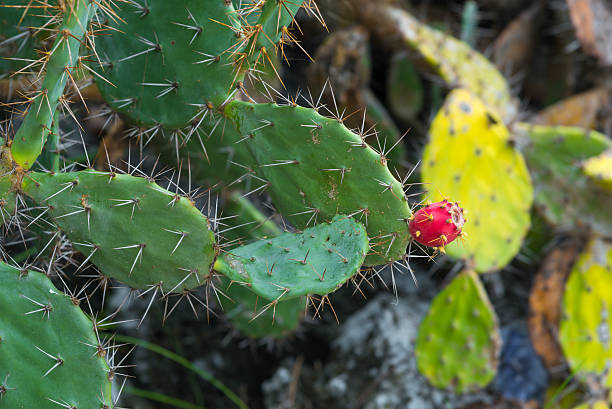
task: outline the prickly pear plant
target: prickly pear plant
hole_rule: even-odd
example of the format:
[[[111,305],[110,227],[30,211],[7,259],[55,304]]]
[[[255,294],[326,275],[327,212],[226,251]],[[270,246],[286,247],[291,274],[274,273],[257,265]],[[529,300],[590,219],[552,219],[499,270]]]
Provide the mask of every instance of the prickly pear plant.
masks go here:
[[[446,249],[451,256],[469,260],[480,273],[502,268],[515,256],[530,225],[530,210],[533,198],[533,190],[529,174],[522,156],[514,147],[509,132],[497,114],[466,90],[458,89],[452,91],[431,124],[429,141],[423,155],[422,181],[433,186],[427,198],[433,200],[443,199],[445,195],[459,201],[464,208],[475,216],[463,228],[470,239],[463,244],[455,242]]]
[[[487,385],[495,376],[500,350],[500,338],[497,318],[477,274],[470,270],[465,270],[452,280],[450,284],[436,296],[427,315],[420,326],[415,352],[419,369],[433,385],[442,388],[452,387],[460,393],[479,389]]]
[[[111,391],[112,371],[105,358],[107,350],[100,340],[95,324],[79,308],[80,298],[70,297],[55,287],[43,273],[15,268],[0,262],[0,305],[2,312],[0,319],[0,408],[32,408],[51,409],[59,406],[70,407],[110,408],[114,406]]]
[[[366,224],[372,247],[365,264],[374,265],[403,259],[409,237],[405,223],[411,213],[404,193],[404,187],[388,170],[385,152],[377,152],[366,143],[364,130],[356,134],[347,129],[340,119],[325,118],[313,109],[290,105],[256,104],[234,100],[238,92],[245,94],[241,79],[265,62],[273,44],[280,48],[292,38],[286,27],[302,2],[266,2],[263,8],[255,4],[236,11],[230,3],[218,3],[193,8],[185,3],[169,6],[163,1],[149,1],[146,6],[133,2],[124,6],[119,14],[138,21],[129,26],[125,34],[116,33],[97,42],[99,51],[108,57],[102,65],[112,70],[109,81],[122,85],[115,88],[106,83],[99,85],[110,105],[142,127],[142,138],[150,138],[159,133],[169,133],[178,156],[181,146],[196,138],[203,147],[204,159],[213,166],[195,165],[212,172],[217,181],[227,184],[236,182],[223,176],[255,177],[258,184],[252,191],[268,190],[279,212],[298,228],[305,228],[311,223],[330,221],[337,213],[356,216]],[[238,170],[225,172],[220,179],[215,169],[227,166],[228,160],[240,164]],[[259,15],[258,23],[252,27],[244,17],[245,13]],[[207,143],[210,139],[214,155],[208,155]],[[165,20],[168,32],[157,30]],[[163,64],[165,71],[160,73],[154,68]],[[165,104],[171,104],[175,109],[164,109]],[[154,32],[159,38],[150,41]],[[205,82],[200,78],[216,78]]]
[[[581,255],[568,279],[563,300],[563,312],[559,334],[559,340],[572,371],[593,388],[608,389],[612,387],[612,374],[609,369],[612,362],[611,330],[610,319],[612,315],[612,246],[609,242],[599,239],[593,239]]]

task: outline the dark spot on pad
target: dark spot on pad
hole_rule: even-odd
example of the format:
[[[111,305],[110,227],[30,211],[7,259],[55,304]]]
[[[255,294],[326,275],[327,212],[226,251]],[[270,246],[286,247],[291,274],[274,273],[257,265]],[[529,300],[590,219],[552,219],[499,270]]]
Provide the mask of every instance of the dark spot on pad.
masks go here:
[[[472,111],[470,106],[467,102],[463,101],[461,103],[460,101],[459,108],[465,113],[470,114]]]

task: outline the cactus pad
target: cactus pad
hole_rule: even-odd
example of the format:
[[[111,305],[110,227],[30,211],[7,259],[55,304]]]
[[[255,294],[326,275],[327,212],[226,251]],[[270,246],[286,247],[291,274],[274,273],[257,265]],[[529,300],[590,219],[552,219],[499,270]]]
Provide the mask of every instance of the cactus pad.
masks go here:
[[[487,109],[484,104],[466,90],[456,89],[449,94],[445,103],[432,122],[430,130],[430,140],[424,151],[422,175],[423,182],[430,184],[431,188],[428,198],[436,202],[447,196],[453,200],[457,200],[466,211],[467,222],[463,230],[468,238],[462,243],[455,242],[446,248],[450,256],[471,259],[477,271],[484,272],[504,267],[518,251],[529,226],[533,192],[529,174],[521,154],[514,149],[509,138],[509,132],[497,115]]]
[[[535,184],[535,201],[536,207],[550,223],[562,229],[573,230],[589,227],[600,234],[607,235],[612,234],[612,218],[610,218],[610,209],[612,205],[612,193],[586,176],[581,165],[590,158],[599,155],[612,146],[611,142],[603,134],[574,127],[529,125],[520,123],[515,126],[515,132],[525,146],[523,150]]]
[[[110,369],[104,358],[105,352],[92,328],[92,323],[78,306],[78,302],[59,291],[43,273],[17,269],[0,262],[0,370],[0,408],[22,408],[55,409],[61,406],[73,408],[112,408]]]
[[[50,213],[57,224],[79,250],[105,273],[133,287],[142,289],[158,285],[166,292],[196,287],[204,283],[215,257],[214,234],[210,229],[208,220],[189,200],[166,190],[149,180],[132,176],[91,171],[55,174],[31,173],[25,178],[23,184],[23,192],[39,204],[50,206]]]
[[[434,298],[428,314],[420,325],[415,351],[419,370],[434,386],[442,388],[452,387],[459,393],[476,390],[486,386],[495,376],[500,350],[500,338],[497,318],[479,279],[474,271],[464,271],[454,278],[452,282]]]
[[[338,215],[329,223],[324,223],[305,230],[301,233],[285,233],[268,240],[260,240],[248,245],[239,247],[226,254],[215,263],[215,269],[229,277],[233,281],[239,284],[246,285],[254,292],[269,301],[286,300],[312,294],[325,295],[335,290],[359,271],[368,250],[368,239],[363,225],[346,216]]]
[[[193,119],[212,114],[213,110],[226,100],[239,79],[234,66],[235,54],[241,51],[240,27],[236,13],[230,1],[199,1],[136,0],[119,4],[118,15],[126,22],[110,22],[111,26],[117,30],[96,39],[97,52],[105,59],[97,71],[114,85],[102,80],[97,82],[104,99],[116,110],[126,115],[141,126],[154,126],[161,124],[171,128],[180,128],[189,124]]]
[[[403,258],[408,241],[407,221],[411,214],[402,186],[392,175],[386,165],[386,160],[366,144],[359,135],[351,132],[339,121],[321,116],[313,110],[297,106],[279,106],[271,104],[252,104],[234,101],[226,109],[228,117],[234,120],[245,143],[257,162],[256,174],[267,181],[267,188],[279,212],[300,229],[312,223],[331,220],[336,214],[352,215],[366,225],[373,253],[366,260],[366,265],[379,264]]]
[[[602,186],[609,190],[612,190],[612,147],[598,156],[592,157],[585,161],[582,166],[584,173]]]
[[[559,340],[570,367],[583,379],[607,388],[612,387],[612,373],[609,369],[612,364],[611,327],[610,319],[612,315],[612,244],[598,239],[593,239],[579,258],[566,284],[563,302],[563,313],[559,333]]]
[[[574,407],[574,409],[609,409],[609,406],[607,402],[603,400],[598,400],[600,401],[588,402],[584,403]]]
[[[482,100],[488,108],[495,110],[508,123],[515,115],[517,110],[516,105],[511,96],[509,86],[503,76],[489,60],[467,44],[455,38],[421,23],[417,19],[400,9],[390,7],[381,9],[380,13],[388,13],[384,20],[391,20],[388,24],[396,24],[403,41],[422,55],[424,59],[433,69],[449,86],[465,88]]]

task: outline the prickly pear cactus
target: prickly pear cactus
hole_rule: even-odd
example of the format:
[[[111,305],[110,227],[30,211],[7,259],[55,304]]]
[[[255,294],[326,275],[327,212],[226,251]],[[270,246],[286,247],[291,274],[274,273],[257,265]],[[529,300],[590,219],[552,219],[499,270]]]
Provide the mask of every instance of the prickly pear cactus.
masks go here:
[[[612,365],[611,327],[610,319],[612,315],[612,243],[598,239],[593,239],[580,257],[567,281],[563,301],[563,313],[559,333],[559,340],[566,358],[573,372],[590,384],[598,385],[603,388],[612,388],[612,373],[609,369]]]
[[[24,408],[55,409],[61,406],[72,408],[112,408],[110,369],[104,357],[106,353],[92,327],[92,321],[79,309],[77,298],[71,298],[59,291],[43,273],[19,269],[0,263],[0,370],[0,408]]]
[[[229,1],[214,1],[196,2],[185,0],[174,1],[158,0],[136,0],[119,4],[117,13],[123,21],[110,21],[109,25],[116,30],[111,35],[97,37],[96,42],[97,51],[103,57],[102,66],[95,69],[108,81],[97,80],[98,85],[105,100],[116,110],[128,116],[133,122],[146,127],[155,127],[161,124],[171,128],[182,128],[194,121],[200,121],[203,117],[213,115],[214,110],[228,98],[240,78],[235,66],[237,56],[241,54],[243,38],[237,12]]]
[[[520,142],[535,185],[535,206],[550,223],[564,230],[573,231],[589,228],[598,233],[605,235],[612,235],[612,218],[610,218],[610,209],[612,205],[612,193],[607,189],[600,186],[585,174],[582,165],[591,158],[601,154],[612,146],[611,142],[603,135],[597,132],[575,127],[533,125],[520,123],[515,126],[514,130]]]
[[[255,171],[265,182],[267,189],[280,213],[300,229],[321,221],[329,221],[337,214],[351,215],[366,225],[372,249],[366,260],[367,265],[381,264],[403,258],[409,237],[407,223],[411,214],[402,184],[393,177],[386,165],[386,159],[367,145],[360,136],[350,131],[337,120],[321,116],[312,109],[295,106],[280,106],[272,104],[256,104],[234,101],[226,109],[226,115],[236,123],[238,131],[257,164]]]
[[[76,249],[80,251],[104,273],[133,287],[144,289],[157,285],[166,293],[201,286],[209,276],[210,268],[216,256],[214,234],[210,229],[208,219],[187,199],[160,187],[152,181],[129,175],[90,171],[52,174],[31,173],[23,180],[22,191],[40,205],[49,206],[49,213],[55,222],[66,234]]]
[[[419,370],[435,387],[446,388],[452,387],[460,393],[477,390],[487,385],[495,376],[500,350],[500,338],[497,318],[479,279],[475,272],[467,270],[461,273],[443,290],[434,299],[427,315],[420,326],[415,351]]]
[[[269,301],[286,300],[312,294],[325,295],[334,291],[359,271],[368,250],[368,238],[363,225],[346,216],[338,215],[329,223],[323,223],[305,230],[301,233],[285,233],[271,239],[257,241],[251,244],[239,247],[225,254],[216,261],[214,268],[239,284],[246,285],[252,291]]]
[[[423,155],[422,180],[432,187],[427,197],[435,202],[447,197],[457,200],[466,211],[467,222],[463,230],[469,238],[462,243],[455,242],[447,247],[447,251],[451,256],[470,260],[478,272],[485,272],[501,268],[507,264],[517,253],[530,224],[530,209],[533,198],[533,190],[529,174],[522,156],[513,146],[508,130],[494,112],[486,108],[480,100],[466,90],[456,89],[448,95],[444,105],[433,120],[430,129],[430,138]]]
[[[582,168],[585,174],[591,178],[597,183],[607,189],[612,191],[612,148],[610,148],[599,155],[589,158],[582,164]]]

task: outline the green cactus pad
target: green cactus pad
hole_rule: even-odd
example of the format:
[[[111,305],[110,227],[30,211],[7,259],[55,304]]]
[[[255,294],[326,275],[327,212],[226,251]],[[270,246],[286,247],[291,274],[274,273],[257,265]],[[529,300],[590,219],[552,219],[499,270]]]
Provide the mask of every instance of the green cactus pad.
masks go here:
[[[407,13],[397,8],[382,8],[381,12],[387,11],[391,20],[397,24],[397,29],[401,31],[402,38],[407,45],[420,53],[426,61],[449,86],[465,88],[481,99],[489,108],[494,110],[507,122],[515,116],[517,110],[516,104],[512,99],[509,86],[503,76],[489,60],[465,43],[440,31],[423,24]]]
[[[559,340],[565,356],[572,370],[583,379],[600,385],[606,388],[612,387],[612,372],[608,369],[612,363],[611,328],[610,318],[612,317],[612,244],[598,239],[593,239],[578,260],[566,283],[565,292],[563,299],[563,313],[559,333]]]
[[[41,92],[33,98],[23,122],[13,139],[11,147],[13,158],[18,164],[27,169],[31,167],[40,154],[46,141],[47,136],[51,130],[53,119],[59,100],[70,77],[69,72],[73,72],[75,67],[80,63],[79,56],[79,50],[90,21],[97,9],[97,2],[92,2],[88,0],[75,0],[71,6],[66,8],[65,15],[59,29],[59,34],[53,46],[45,68],[45,76],[41,86]]]
[[[516,255],[530,224],[530,208],[534,196],[529,174],[521,154],[514,149],[509,138],[509,132],[496,114],[486,108],[484,104],[466,90],[458,89],[451,92],[433,121],[430,130],[430,140],[424,151],[422,175],[423,181],[431,186],[428,198],[435,202],[446,197],[454,201],[459,201],[467,213],[468,220],[463,229],[468,237],[462,241],[456,241],[447,247],[447,251],[452,257],[471,259],[477,272],[485,272],[502,268]]]
[[[47,39],[48,30],[36,30],[36,28],[43,27],[57,10],[54,5],[47,3],[48,7],[41,7],[40,3],[35,5],[29,0],[7,0],[0,4],[0,39],[0,43],[7,42],[0,47],[0,79],[4,78],[28,65],[24,60],[38,60],[36,50],[41,48],[41,43]],[[47,29],[53,27],[47,25]]]
[[[230,283],[229,279],[223,277],[223,285],[221,289],[230,299],[220,296],[225,317],[231,320],[232,324],[243,333],[249,337],[256,338],[279,338],[286,337],[298,327],[305,310],[306,303],[305,296],[272,303],[259,296],[247,287],[238,283]]]
[[[205,282],[216,253],[213,233],[209,227],[209,221],[190,201],[164,189],[146,179],[132,176],[91,171],[55,174],[31,173],[23,181],[23,191],[37,203],[50,206],[50,215],[73,243],[75,248],[80,251],[106,274],[133,287],[144,289],[162,283],[161,288],[166,292],[197,287]]]
[[[368,239],[363,225],[346,216],[338,215],[329,223],[324,223],[305,230],[301,233],[286,233],[268,240],[262,240],[232,250],[217,261],[214,266],[216,270],[224,274],[234,282],[248,286],[253,292],[270,301],[291,299],[312,294],[325,295],[334,291],[359,271],[368,250]]]
[[[142,126],[155,126],[159,124],[172,128],[182,128],[206,114],[211,116],[214,109],[224,102],[232,92],[240,79],[234,67],[235,53],[241,51],[239,34],[240,28],[236,12],[230,1],[148,0],[135,0],[118,5],[118,15],[126,22],[110,22],[111,28],[118,29],[96,39],[97,52],[104,58],[103,65],[96,70],[114,85],[97,79],[98,86],[105,100],[116,110],[126,115],[133,121]]]
[[[524,154],[535,184],[535,201],[536,207],[550,223],[564,230],[571,230],[590,228],[596,232],[605,235],[612,235],[612,219],[609,212],[612,207],[612,192],[589,178],[581,166],[590,158],[599,155],[612,146],[611,142],[602,134],[576,127],[530,125],[521,123],[516,125],[514,130],[522,145]]]
[[[610,148],[598,156],[588,158],[582,165],[583,172],[601,186],[609,190],[612,190],[612,148]]]
[[[51,281],[42,273],[17,269],[0,262],[0,370],[0,408],[13,409],[23,408],[56,409],[61,406],[81,408],[112,408],[110,369],[104,358],[105,351],[101,346],[92,328],[92,322],[70,298],[54,287]]]
[[[312,223],[331,220],[335,214],[352,215],[366,225],[372,249],[366,260],[367,265],[381,264],[403,258],[408,241],[409,235],[406,222],[411,214],[401,183],[393,177],[381,156],[363,142],[359,135],[353,133],[336,120],[321,116],[312,109],[295,106],[279,106],[271,104],[252,104],[236,101],[227,106],[226,113],[234,121],[248,148],[257,162],[256,174],[268,182],[268,190],[279,212],[300,229]]]
[[[431,305],[428,314],[420,325],[415,351],[419,371],[435,386],[441,388],[453,388],[460,393],[478,390],[487,385],[495,376],[500,350],[500,338],[497,318],[478,276],[472,271],[464,271],[454,278],[452,282],[436,296]]]

